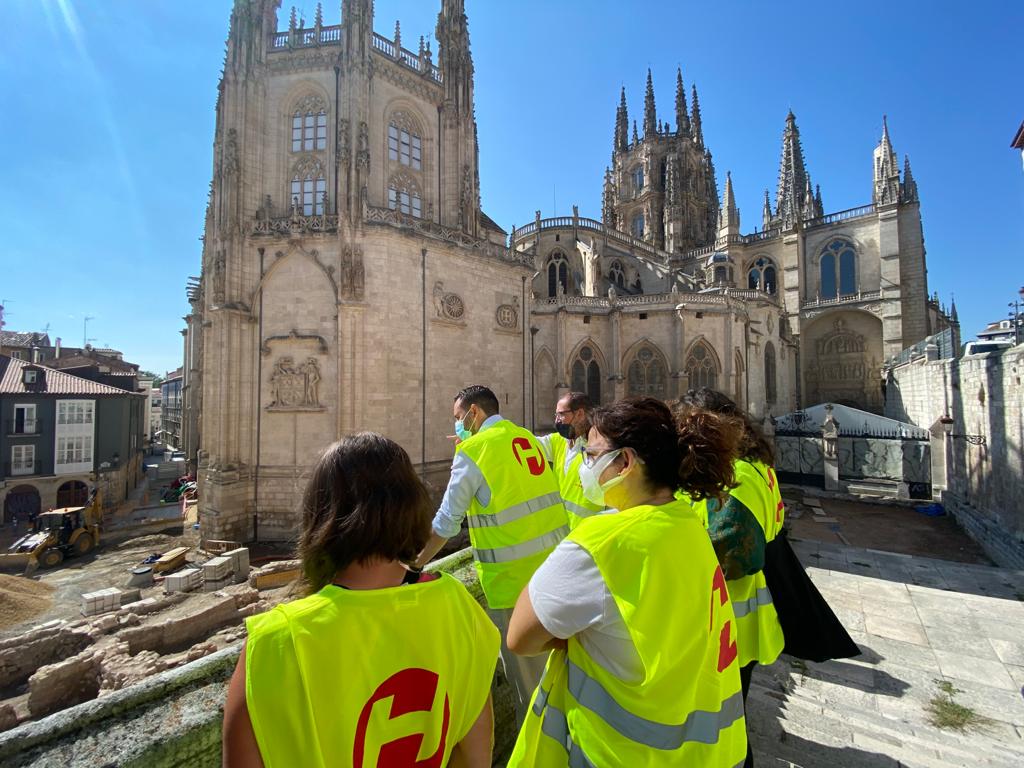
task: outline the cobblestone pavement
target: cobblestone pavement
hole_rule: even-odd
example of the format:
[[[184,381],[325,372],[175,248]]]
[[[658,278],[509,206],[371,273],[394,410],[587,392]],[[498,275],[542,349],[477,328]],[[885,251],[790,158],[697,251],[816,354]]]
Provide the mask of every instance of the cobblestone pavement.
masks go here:
[[[1024,572],[813,541],[794,541],[794,547],[810,575],[864,653],[859,658],[815,664],[782,657],[774,665],[756,670],[747,707],[757,766],[816,768],[983,766],[1020,768],[1024,759]],[[975,711],[982,723],[963,732],[931,724],[928,703],[944,695],[938,686],[945,681],[952,685],[954,702]]]

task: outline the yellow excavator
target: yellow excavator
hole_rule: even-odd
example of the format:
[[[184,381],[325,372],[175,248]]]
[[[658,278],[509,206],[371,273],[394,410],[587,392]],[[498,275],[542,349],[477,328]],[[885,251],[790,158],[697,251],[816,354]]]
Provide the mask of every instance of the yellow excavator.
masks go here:
[[[0,554],[0,568],[24,568],[24,575],[29,576],[41,566],[45,568],[56,567],[68,556],[89,554],[99,543],[102,518],[99,494],[94,491],[86,506],[59,508],[37,515],[31,532],[15,541],[4,554]]]

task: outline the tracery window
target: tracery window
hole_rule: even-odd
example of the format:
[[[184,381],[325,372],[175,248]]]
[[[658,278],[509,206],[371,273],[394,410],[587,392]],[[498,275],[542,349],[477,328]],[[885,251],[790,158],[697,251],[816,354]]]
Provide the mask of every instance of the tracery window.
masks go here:
[[[718,368],[713,354],[704,343],[700,342],[692,348],[685,363],[684,370],[687,375],[690,388],[695,389],[705,387],[717,389],[717,382]]]
[[[601,402],[600,396],[601,392],[601,377],[600,366],[595,356],[594,351],[589,345],[584,345],[579,351],[571,367],[572,390],[586,393],[595,404]]]
[[[648,396],[663,399],[667,396],[667,373],[665,364],[661,355],[650,346],[645,344],[637,352],[627,371],[627,396]]]
[[[768,259],[761,257],[756,260],[748,272],[748,288],[752,290],[757,290],[774,295],[777,290],[777,273],[774,264]]]
[[[568,272],[568,265],[564,255],[560,252],[556,251],[549,256],[547,269],[548,277],[548,297],[556,297],[558,293],[558,286],[561,285],[563,292],[567,292]]]
[[[765,398],[767,404],[774,404],[777,399],[776,360],[774,347],[771,342],[767,342],[765,349],[764,374],[765,376]]]
[[[643,214],[637,214],[632,221],[632,232],[633,236],[639,239],[643,239],[645,228],[645,222]]]
[[[319,160],[306,159],[296,165],[291,182],[291,199],[293,208],[301,210],[303,215],[321,215],[325,214],[326,190],[326,182],[322,165]]]
[[[418,218],[422,218],[422,195],[416,182],[413,178],[403,173],[397,173],[392,176],[388,188],[388,207],[392,210],[397,210],[404,214]]]
[[[394,112],[388,126],[388,152],[389,160],[398,162],[415,170],[422,170],[422,139],[414,120],[402,112]]]
[[[327,143],[327,120],[326,107],[321,99],[316,96],[309,96],[302,100],[297,106],[292,116],[292,152],[325,150]]]
[[[631,174],[633,186],[636,193],[640,193],[643,189],[644,185],[644,171],[642,165],[637,165],[633,170]]]
[[[612,262],[608,276],[609,282],[616,285],[621,288],[625,288],[625,274],[621,264],[618,260]]]
[[[839,239],[832,242],[820,253],[820,297],[826,299],[857,294],[856,253],[854,246],[847,240]]]

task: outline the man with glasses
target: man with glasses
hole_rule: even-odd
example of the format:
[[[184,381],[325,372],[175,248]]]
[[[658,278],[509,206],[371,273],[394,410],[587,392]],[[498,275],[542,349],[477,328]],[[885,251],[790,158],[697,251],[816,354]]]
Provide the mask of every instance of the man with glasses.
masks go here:
[[[562,500],[568,515],[570,529],[574,529],[583,519],[605,509],[586,499],[580,482],[579,469],[584,457],[591,424],[589,415],[593,408],[590,398],[583,392],[569,392],[557,401],[555,416],[555,433],[537,438],[557,477]]]

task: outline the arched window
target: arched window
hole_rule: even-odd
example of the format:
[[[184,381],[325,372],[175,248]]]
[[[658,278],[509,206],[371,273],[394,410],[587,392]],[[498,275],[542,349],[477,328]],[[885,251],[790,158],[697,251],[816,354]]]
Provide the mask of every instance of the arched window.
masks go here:
[[[547,269],[548,275],[548,297],[556,297],[558,293],[558,286],[561,285],[563,293],[567,291],[568,264],[563,254],[556,251],[549,256]]]
[[[648,396],[663,399],[667,396],[667,376],[665,363],[661,355],[648,345],[644,345],[637,352],[627,371],[627,396]]]
[[[571,367],[572,390],[586,393],[595,404],[601,403],[601,377],[599,364],[595,357],[593,349],[586,344],[579,351],[576,358]]]
[[[714,268],[714,283],[717,285],[721,285],[727,283],[727,270],[725,266],[720,266]]]
[[[857,294],[856,252],[852,243],[843,239],[839,239],[832,242],[821,252],[820,261],[820,297],[825,298],[833,298]]]
[[[612,262],[608,276],[609,282],[614,284],[621,288],[625,288],[625,274],[621,264],[618,260]]]
[[[303,215],[323,215],[325,211],[326,191],[326,183],[322,165],[319,160],[313,160],[307,159],[297,164],[294,170],[291,185],[291,195],[292,207],[296,210],[301,210]]]
[[[634,190],[636,193],[640,193],[643,189],[644,185],[644,173],[642,165],[636,165],[631,173]]]
[[[398,162],[419,171],[422,167],[422,140],[417,130],[409,119],[403,113],[397,112],[392,115],[392,119],[388,127],[388,148],[389,160]]]
[[[632,221],[632,233],[635,238],[642,239],[644,236],[645,226],[645,222],[643,214],[637,214]]]
[[[756,260],[748,272],[748,288],[752,290],[757,290],[774,295],[777,289],[776,268],[769,259],[761,257]]]
[[[292,152],[322,150],[326,149],[327,141],[327,120],[326,107],[322,99],[317,96],[307,96],[298,103],[292,115]]]
[[[767,404],[774,404],[777,399],[776,358],[774,347],[771,342],[767,342],[765,349],[764,369],[765,381],[765,399]]]
[[[388,187],[388,207],[392,210],[397,210],[404,214],[418,218],[422,218],[422,196],[415,179],[404,173],[397,173],[391,177]]]
[[[695,345],[688,355],[684,369],[689,381],[689,387],[694,389],[705,387],[717,389],[717,365],[713,354],[703,342]]]

